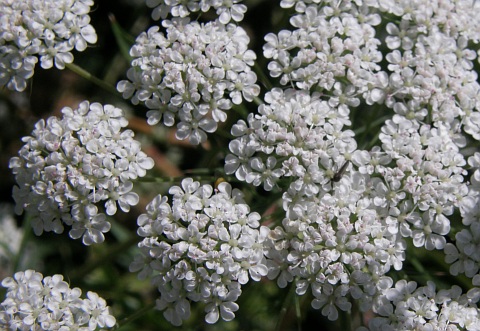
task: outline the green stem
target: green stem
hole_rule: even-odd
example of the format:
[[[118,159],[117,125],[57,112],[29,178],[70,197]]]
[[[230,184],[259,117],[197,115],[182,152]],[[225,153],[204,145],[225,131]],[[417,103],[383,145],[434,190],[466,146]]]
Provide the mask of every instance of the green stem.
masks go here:
[[[118,93],[115,87],[94,76],[90,73],[84,69],[73,63],[68,64],[67,62],[66,67],[80,76],[84,78],[105,90],[113,94],[118,95]]]
[[[254,71],[257,75],[259,77],[258,81],[260,81],[265,87],[269,92],[273,87],[270,81],[268,76],[265,73],[260,66],[256,60],[254,63]]]
[[[184,171],[185,175],[189,175],[187,176],[194,175],[198,176],[205,175],[211,175],[219,172],[223,172],[223,167],[219,167],[215,168],[203,168],[185,169]]]
[[[292,301],[296,296],[296,295],[295,291],[296,287],[294,283],[291,283],[290,286],[289,290],[282,305],[275,329],[275,331],[279,331],[281,330],[283,325],[282,324],[284,320]],[[295,301],[296,304],[299,301]]]
[[[250,112],[246,106],[245,107],[245,103],[241,103],[240,105],[235,105],[232,107],[232,111],[233,110],[243,118],[246,119],[248,115]]]
[[[434,281],[434,279],[430,273],[430,272],[427,271],[419,260],[419,259],[414,256],[409,257],[411,265],[416,269],[417,272],[428,280]]]
[[[386,116],[384,116],[370,123],[368,127],[365,125],[357,129],[353,130],[356,135],[363,133],[369,130],[370,128],[378,126],[383,123],[387,120],[392,118],[392,116],[388,115]]]
[[[14,256],[12,265],[13,267],[12,272],[17,272],[19,267],[20,267],[21,260],[24,255],[25,250],[29,241],[30,241],[32,234],[31,220],[31,216],[27,214],[24,218],[25,222],[23,225],[23,235],[21,243],[19,249],[18,253]]]
[[[379,139],[380,130],[376,130],[372,138],[371,133],[375,127],[376,128],[384,124],[386,120],[391,119],[391,115],[387,115],[382,117],[361,127],[357,129],[353,130],[356,136],[358,137],[361,135],[360,141],[363,141],[363,143],[359,143],[360,149],[365,149],[370,150],[374,146],[375,146]],[[368,135],[368,140],[367,138]]]
[[[296,316],[297,326],[297,330],[300,331],[302,330],[302,326],[301,324],[302,320],[301,307],[298,294],[297,296],[296,294],[294,297]]]
[[[135,39],[133,38],[125,31],[122,28],[118,23],[114,15],[110,13],[108,17],[111,23],[111,27],[118,46],[124,58],[128,60],[129,63],[131,63],[132,59],[129,52],[131,47],[135,42]]]
[[[112,330],[118,330],[120,329],[129,323],[139,318],[151,310],[155,307],[155,303],[151,303],[142,308],[135,312],[131,315],[123,319],[119,322],[117,324]]]
[[[344,311],[342,310],[340,310],[339,317],[340,326],[341,330],[353,330],[352,325],[352,314]]]
[[[189,177],[196,181],[200,181],[202,182],[209,181],[214,182],[217,178],[217,177],[213,175],[207,176],[201,176],[197,175],[191,176],[187,174],[185,175],[187,176],[173,177],[153,177],[147,176],[142,178],[138,178],[137,180],[138,182],[149,183],[171,183],[169,184],[180,183],[185,177]]]
[[[82,279],[93,270],[103,265],[105,265],[105,261],[112,261],[111,257],[116,256],[120,253],[125,251],[132,246],[139,242],[139,236],[133,236],[125,241],[113,246],[106,252],[100,256],[93,259],[81,268],[77,268],[70,276],[73,284],[77,279]]]
[[[256,106],[259,106],[265,103],[258,97],[254,97],[253,101],[258,105]]]

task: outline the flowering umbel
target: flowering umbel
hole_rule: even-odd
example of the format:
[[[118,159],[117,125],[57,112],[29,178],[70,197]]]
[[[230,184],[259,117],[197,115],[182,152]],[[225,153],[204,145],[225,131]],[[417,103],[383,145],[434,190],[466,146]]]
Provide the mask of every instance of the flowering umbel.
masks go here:
[[[375,1],[358,2],[354,1],[285,1],[280,2],[283,7],[294,7],[297,12],[290,21],[294,29],[265,36],[264,55],[272,61],[267,65],[271,76],[279,79],[280,84],[295,87],[283,90],[274,88],[265,94],[265,102],[257,112],[233,126],[231,132],[234,137],[229,146],[231,153],[226,158],[225,171],[238,179],[270,191],[279,187],[284,192],[282,198],[285,219],[271,231],[266,245],[270,276],[282,287],[295,280],[297,294],[313,293],[312,306],[333,321],[338,318],[338,310],[350,311],[350,298],[355,299],[361,310],[381,311],[383,294],[394,284],[386,272],[402,269],[408,239],[414,246],[447,251],[448,262],[454,262],[453,271],[473,277],[478,273],[478,221],[478,169],[472,177],[472,185],[466,181],[466,158],[473,150],[463,150],[470,139],[478,140],[480,87],[472,64],[477,54],[467,48],[468,41],[479,43],[479,21],[471,16],[479,2],[466,1],[458,4],[442,2],[430,7],[417,2]],[[358,148],[351,114],[368,114],[366,105],[385,112],[379,114],[379,146],[363,150]],[[464,230],[456,235],[457,246],[447,242],[451,227],[450,218],[456,210],[464,216]],[[430,319],[418,320],[412,328],[407,322],[407,329],[419,328],[434,322],[433,314]],[[472,167],[478,167],[478,154],[468,158]],[[416,305],[424,301],[420,298],[407,304]],[[393,22],[382,22],[382,17],[391,17]]]
[[[145,176],[147,170],[153,167],[153,160],[141,151],[139,142],[135,140],[133,131],[123,129],[128,123],[122,110],[112,105],[104,105],[84,101],[75,109],[67,107],[62,109],[63,117],[60,119],[54,116],[37,122],[31,136],[23,138],[25,144],[19,152],[19,156],[11,158],[10,165],[18,185],[14,187],[13,196],[16,202],[16,211],[19,215],[25,210],[31,215],[34,231],[38,236],[44,231],[63,232],[65,225],[71,226],[70,236],[75,239],[82,237],[85,245],[104,242],[104,233],[109,231],[111,225],[103,212],[99,212],[98,207],[102,207],[108,216],[115,215],[118,206],[126,212],[139,201],[138,195],[132,191],[133,185],[132,180]]]
[[[94,292],[87,292],[87,298],[81,298],[82,292],[79,288],[70,288],[69,284],[63,280],[63,276],[59,274],[45,277],[40,273],[33,270],[28,270],[15,273],[14,277],[6,277],[1,283],[3,287],[7,289],[6,298],[0,305],[0,327],[4,330],[23,330],[36,331],[40,330],[51,331],[65,331],[74,330],[93,331],[99,328],[112,328],[116,322],[115,317],[111,315],[104,299]]]
[[[23,91],[27,85],[27,80],[33,76],[35,65],[40,58],[40,66],[45,69],[53,67],[64,70],[65,64],[73,62],[72,50],[83,51],[87,48],[87,45],[96,43],[97,37],[95,30],[90,24],[90,18],[88,14],[93,4],[93,0],[28,0],[24,1],[8,0],[0,0],[0,6],[2,10],[0,17],[0,87],[7,86],[10,90]]]
[[[181,187],[175,186],[168,191],[174,197],[170,205],[167,197],[157,196],[147,207],[147,212],[138,218],[138,235],[145,238],[139,244],[142,254],[137,257],[130,267],[130,271],[140,271],[139,277],[143,279],[149,277],[160,292],[160,297],[157,301],[157,309],[164,310],[164,315],[173,325],[179,325],[190,316],[190,302],[201,302],[205,304],[206,315],[205,320],[209,323],[215,323],[220,317],[228,321],[233,319],[238,308],[236,301],[242,292],[241,287],[251,279],[257,281],[268,273],[264,253],[264,242],[269,232],[268,228],[259,224],[260,214],[249,211],[249,207],[243,201],[241,191],[231,188],[230,184],[223,182],[214,191],[211,185],[201,185],[190,178],[182,180]]]
[[[232,321],[239,310],[239,298],[248,282],[271,279],[282,289],[288,286],[299,296],[306,295],[312,307],[332,321],[356,310],[359,330],[480,330],[480,152],[480,86],[478,76],[480,29],[480,0],[279,0],[292,27],[266,34],[263,51],[271,79],[261,75],[266,91],[262,95],[253,70],[257,56],[249,47],[248,31],[238,26],[247,8],[238,0],[145,0],[155,19],[168,18],[139,35],[130,50],[131,66],[117,88],[124,98],[146,107],[147,124],[174,127],[175,137],[197,145],[206,141],[207,135],[228,124],[227,112],[255,100],[259,109],[244,116],[233,125],[228,150],[211,148],[212,155],[225,157],[224,177],[235,176],[243,187],[251,186],[248,198],[225,181],[214,187],[188,177],[146,206],[146,212],[138,217],[139,253],[129,267],[143,280],[148,279],[159,293],[156,306],[172,325],[180,326],[190,317],[192,303],[205,309],[205,322]],[[63,108],[63,117],[39,121],[17,156],[9,162],[18,183],[14,190],[18,214],[27,211],[37,234],[47,231],[62,232],[67,224],[72,238],[83,238],[84,244],[100,243],[111,226],[106,217],[114,215],[118,207],[127,212],[140,198],[132,191],[133,181],[153,166],[153,161],[142,152],[120,109],[110,105],[84,102],[77,109]],[[0,82],[16,90],[24,89],[38,58],[44,67],[61,67],[70,62],[73,43],[79,51],[94,39],[86,17],[73,31],[83,24],[85,35],[64,41],[59,37],[68,10],[84,18],[93,2],[89,0],[63,0],[58,11],[50,1],[31,0],[20,3],[4,0],[8,13],[20,7],[30,19],[29,7],[36,6],[40,20],[27,29],[18,14],[0,18],[1,27],[7,27],[0,40]],[[56,305],[49,302],[44,311],[41,300],[26,303],[7,298],[0,322],[56,328],[65,326]],[[44,279],[31,270],[3,282],[5,286],[19,291],[29,283],[46,293],[47,282],[54,293],[68,292],[61,276]],[[445,265],[439,273],[424,270],[419,252],[444,257],[452,276],[465,275],[461,286],[444,286]],[[256,208],[263,209],[264,219],[247,204],[257,198]],[[93,327],[115,323],[93,319]],[[85,313],[72,321],[92,319]],[[105,308],[103,301],[88,298]]]
[[[369,321],[369,328],[363,327],[358,328],[357,331],[385,331],[408,330],[480,330],[480,311],[477,306],[480,298],[480,292],[478,288],[473,288],[463,295],[460,286],[453,286],[449,289],[442,289],[438,290],[433,282],[429,281],[426,286],[417,287],[417,283],[413,281],[400,280],[393,286],[376,298],[376,311],[378,315]]]
[[[217,21],[202,24],[184,19],[175,18],[170,21],[163,21],[163,25],[166,29],[166,37],[158,26],[154,26],[138,37],[129,54],[133,57],[132,66],[127,72],[127,80],[123,80],[118,83],[117,88],[125,98],[131,99],[133,104],[144,103],[149,110],[147,114],[149,125],[155,125],[161,121],[167,126],[172,126],[177,122],[176,138],[183,140],[188,138],[189,142],[196,145],[206,141],[207,137],[206,133],[216,132],[218,122],[225,122],[227,117],[226,111],[245,100],[250,101],[259,94],[261,88],[256,84],[257,76],[251,69],[256,58],[255,53],[247,48],[249,38],[244,29],[231,23],[225,25]]]

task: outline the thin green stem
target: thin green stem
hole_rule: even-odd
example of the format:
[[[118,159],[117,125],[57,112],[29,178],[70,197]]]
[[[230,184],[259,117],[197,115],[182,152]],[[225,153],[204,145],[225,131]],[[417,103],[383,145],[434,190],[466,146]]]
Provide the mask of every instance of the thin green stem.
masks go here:
[[[341,329],[342,330],[352,330],[352,317],[351,313],[350,313],[340,310],[340,315],[339,321]]]
[[[275,331],[280,331],[282,328],[284,320],[290,306],[296,295],[295,291],[295,287],[294,283],[292,283],[286,296],[281,308],[280,313],[277,320],[277,324],[275,328]]]
[[[273,86],[272,85],[270,81],[268,76],[265,73],[260,66],[256,60],[253,68],[255,73],[256,73],[259,78],[258,80],[264,85],[267,90],[271,90]]]
[[[138,182],[149,183],[169,183],[171,184],[176,183],[180,183],[185,177],[186,176],[174,177],[155,177],[145,176],[147,177],[138,178],[137,180]],[[191,176],[187,176],[193,179],[193,180],[205,182],[203,181],[214,181],[218,178],[217,177],[213,175],[209,176],[198,176],[200,175]]]
[[[130,36],[130,34],[123,30],[123,29],[117,21],[114,15],[110,13],[108,17],[111,23],[111,27],[118,46],[123,57],[130,63],[132,59],[129,52],[131,47],[135,42],[134,38]]]
[[[430,273],[430,272],[427,271],[422,264],[419,259],[414,256],[410,256],[409,259],[411,264],[416,270],[419,274],[423,276],[428,280],[434,281],[434,279]]]
[[[300,331],[302,330],[301,322],[302,320],[301,307],[298,294],[297,296],[296,294],[294,297],[296,316],[297,326],[297,330]]]
[[[84,69],[73,63],[68,64],[67,62],[66,66],[67,68],[75,73],[91,82],[105,90],[113,94],[118,95],[118,93],[115,87],[111,85],[96,77]]]
[[[120,329],[129,323],[141,317],[155,307],[155,303],[151,303],[142,308],[135,312],[131,315],[123,319],[119,322],[118,322],[116,326],[113,330],[118,330]]]
[[[259,106],[265,103],[258,97],[254,97],[253,101],[258,105],[256,106]]]
[[[24,219],[26,221],[23,225],[23,235],[22,239],[18,253],[14,256],[13,261],[13,272],[16,272],[20,266],[21,260],[24,255],[24,253],[28,243],[30,240],[32,236],[31,220],[31,216],[27,214]]]
[[[223,167],[218,167],[216,168],[202,168],[188,169],[184,170],[184,173],[187,175],[195,175],[199,176],[204,175],[211,175],[219,172],[223,172]]]
[[[359,144],[360,149],[370,149],[377,144],[379,138],[380,130],[373,130],[384,124],[386,120],[391,119],[391,115],[387,115],[377,119],[371,122],[367,122],[367,124],[354,130],[353,130],[356,136],[360,138],[358,140]],[[372,135],[372,131],[376,133]]]
[[[245,104],[246,103],[242,103],[239,105],[233,105],[235,106],[231,108],[237,113],[244,119],[246,119],[251,111],[249,110]],[[254,98],[253,96],[253,102],[258,106],[264,104],[264,103],[259,97],[255,96]]]
[[[356,135],[363,133],[373,127],[379,126],[380,124],[385,122],[386,120],[391,119],[392,116],[388,115],[386,116],[384,116],[370,123],[368,127],[365,125],[361,127],[354,130],[353,130]]]
[[[118,254],[125,251],[134,245],[139,242],[139,237],[133,236],[125,241],[111,247],[108,251],[101,255],[93,259],[81,268],[77,268],[70,276],[70,278],[74,283],[74,280],[83,278],[93,270],[103,265],[105,265],[105,261],[113,261],[112,257],[118,256]]]

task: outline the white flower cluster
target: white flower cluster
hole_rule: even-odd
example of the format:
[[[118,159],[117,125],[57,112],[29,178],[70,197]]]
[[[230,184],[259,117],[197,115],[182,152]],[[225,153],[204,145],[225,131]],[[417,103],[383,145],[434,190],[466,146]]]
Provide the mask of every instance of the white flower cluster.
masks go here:
[[[5,86],[12,90],[23,91],[27,85],[27,80],[33,76],[35,65],[39,56],[41,67],[45,69],[51,68],[54,64],[59,69],[64,69],[66,63],[71,63],[73,59],[72,50],[83,51],[87,48],[87,44],[94,44],[97,40],[96,32],[90,24],[90,18],[88,14],[93,4],[93,0],[28,0],[24,1],[10,0],[0,0],[0,6],[2,10],[0,17],[0,87]]]
[[[232,135],[238,138],[230,142],[229,148],[233,154],[227,155],[225,162],[225,170],[227,174],[235,174],[238,179],[258,186],[263,183],[264,189],[269,191],[274,188],[278,180],[281,176],[292,178],[289,189],[296,194],[307,197],[317,195],[320,191],[327,192],[331,190],[331,182],[333,178],[335,166],[341,165],[345,159],[357,158],[353,155],[356,148],[354,133],[350,130],[341,131],[345,126],[350,124],[348,107],[343,112],[331,107],[327,101],[321,99],[321,94],[315,93],[310,96],[309,92],[290,89],[284,90],[275,88],[265,95],[266,104],[261,105],[258,110],[259,115],[249,114],[247,122],[241,120],[231,128]],[[266,159],[255,156],[255,152],[270,156]],[[283,160],[281,164],[277,164],[278,159]]]
[[[387,219],[389,212],[389,204],[376,205],[375,201],[386,197],[381,178],[369,176],[373,171],[373,167],[368,171],[369,163],[387,164],[390,159],[385,155],[357,150],[352,130],[342,130],[345,125],[349,125],[348,112],[342,112],[331,106],[317,94],[310,95],[305,91],[274,89],[265,96],[267,104],[260,106],[258,115],[249,115],[248,124],[240,120],[232,129],[232,134],[238,137],[230,143],[231,154],[227,156],[225,170],[228,175],[234,173],[238,179],[257,185],[262,184],[267,191],[273,189],[281,179],[288,184],[282,197],[285,216],[282,225],[272,229],[266,246],[269,266],[269,279],[277,278],[277,284],[282,288],[295,279],[297,294],[304,295],[309,288],[314,296],[312,304],[332,320],[338,317],[337,307],[347,311],[351,308],[347,295],[359,300],[363,308],[370,307],[373,296],[388,287],[388,279],[384,276],[392,266],[397,270],[401,269],[405,254],[406,244],[398,232],[396,219]],[[353,170],[349,162],[359,167],[362,171]],[[345,163],[344,174],[338,173]]]
[[[13,278],[9,277],[3,279],[2,286],[7,289],[6,298],[0,305],[0,328],[7,330],[35,331],[39,330],[52,331],[67,331],[72,330],[93,331],[99,328],[112,328],[116,322],[115,316],[110,315],[106,301],[94,292],[87,292],[87,298],[81,299],[82,291],[78,288],[70,288],[69,284],[63,280],[63,276],[58,274],[53,276],[48,276],[44,278],[42,274],[33,270],[27,270],[23,272],[16,272]]]
[[[230,109],[233,104],[239,104],[244,100],[250,101],[259,94],[260,88],[255,84],[257,79],[256,74],[250,69],[256,58],[255,53],[248,49],[249,38],[243,29],[233,24],[224,25],[216,21],[203,24],[175,18],[171,21],[163,21],[163,25],[166,29],[166,36],[155,26],[139,36],[129,52],[133,58],[132,66],[127,72],[128,80],[120,81],[117,86],[118,91],[122,92],[124,98],[131,98],[132,104],[144,103],[149,109],[147,115],[149,124],[154,125],[161,121],[167,126],[172,126],[178,119],[176,137],[182,140],[188,138],[190,143],[198,144],[207,140],[206,132],[216,132],[218,122],[224,122],[227,117],[225,111]]]
[[[271,77],[279,77],[281,85],[293,84],[298,88],[308,90],[319,89],[329,91],[336,96],[331,99],[332,106],[359,106],[358,96],[363,95],[365,99],[375,102],[380,97],[377,89],[385,86],[385,77],[377,73],[381,68],[378,63],[382,60],[382,54],[378,48],[381,43],[375,36],[375,26],[381,23],[380,15],[366,6],[359,8],[350,1],[323,1],[321,5],[314,5],[307,7],[304,13],[292,17],[290,23],[297,29],[292,31],[283,30],[276,34],[270,33],[265,36],[264,55],[267,59],[273,59],[268,65]],[[340,81],[346,82],[341,85]]]
[[[44,231],[63,232],[64,224],[71,226],[70,237],[77,239],[83,236],[83,243],[87,245],[104,241],[104,233],[109,231],[110,225],[105,214],[98,211],[97,203],[104,201],[103,205],[108,215],[115,215],[118,206],[126,212],[139,201],[138,195],[131,191],[133,187],[132,179],[145,176],[147,170],[153,167],[153,160],[140,150],[140,142],[133,139],[134,133],[130,130],[122,130],[128,123],[122,110],[111,105],[104,105],[82,101],[76,110],[66,107],[62,109],[63,118],[52,117],[37,122],[31,136],[22,138],[25,144],[19,151],[19,157],[12,157],[9,165],[15,175],[18,186],[14,186],[13,195],[16,202],[16,211],[19,215],[25,210],[31,215],[34,231],[38,236]]]
[[[220,318],[228,321],[233,319],[238,308],[236,301],[241,293],[241,287],[251,279],[257,281],[268,273],[264,253],[264,242],[269,232],[269,228],[259,225],[260,214],[254,212],[250,213],[249,208],[243,201],[241,192],[231,188],[230,184],[223,182],[215,190],[209,185],[201,185],[190,178],[182,180],[181,187],[175,186],[168,192],[174,196],[170,205],[167,198],[159,195],[147,206],[147,212],[138,218],[138,234],[146,239],[139,243],[142,255],[137,256],[130,268],[131,272],[140,271],[139,278],[152,277],[152,283],[159,289],[160,297],[157,301],[157,309],[164,310],[164,317],[174,325],[179,325],[190,316],[190,302],[200,302],[205,303],[206,321],[213,324]]]
[[[373,298],[389,288],[390,278],[385,276],[392,266],[398,270],[402,268],[406,246],[404,238],[412,238],[415,246],[430,249],[446,249],[457,273],[467,270],[471,278],[479,271],[478,241],[479,225],[478,190],[464,181],[467,150],[463,151],[469,140],[480,138],[480,87],[472,65],[477,53],[467,48],[469,41],[479,42],[479,19],[472,16],[480,6],[478,2],[466,1],[459,4],[446,1],[432,3],[401,1],[368,1],[361,5],[354,1],[327,1],[282,1],[285,7],[295,6],[300,14],[291,18],[291,24],[298,29],[267,35],[263,54],[272,60],[269,65],[271,76],[280,78],[281,84],[292,84],[301,90],[272,90],[264,96],[266,104],[259,107],[258,115],[250,114],[247,121],[239,121],[230,131],[236,138],[229,144],[231,154],[226,157],[225,171],[244,181],[271,191],[277,184],[283,191],[284,221],[268,235],[273,244],[267,252],[270,278],[276,278],[281,288],[296,278],[297,295],[310,290],[314,297],[311,305],[333,320],[337,318],[337,309],[350,310],[347,296],[359,300],[361,310],[371,309]],[[395,112],[393,117],[385,122],[378,137],[382,144],[368,151],[358,150],[353,131],[343,129],[350,124],[349,111],[362,103]],[[450,216],[458,209],[466,219],[464,225],[476,223],[457,235],[457,248],[451,244],[446,246],[446,236],[450,231]],[[386,35],[385,44],[390,50],[384,58],[379,50],[382,44],[375,34]],[[399,24],[381,22],[381,16],[390,17]],[[473,157],[470,165],[478,166]]]
[[[480,40],[480,24],[477,13],[480,8],[480,3],[475,1],[450,2],[442,0],[426,7],[417,3],[403,4],[379,2],[381,10],[399,17],[398,23],[389,22],[386,26],[388,37],[384,40],[390,51],[385,57],[388,62],[388,83],[385,87],[385,105],[392,108],[396,114],[391,120],[386,122],[379,137],[383,148],[396,163],[396,167],[389,171],[388,187],[402,189],[410,206],[401,212],[410,218],[400,226],[401,235],[413,237],[414,246],[424,246],[428,249],[445,249],[446,261],[452,264],[450,271],[454,275],[465,273],[469,278],[478,275],[480,258],[477,251],[480,223],[478,207],[479,186],[477,181],[479,174],[476,170],[469,183],[465,182],[467,162],[465,156],[470,156],[468,164],[475,169],[480,165],[478,153],[472,156],[471,142],[480,140],[480,88],[473,62],[477,57],[477,52],[469,47],[477,47]],[[460,212],[464,228],[456,224],[455,242],[447,244],[445,236],[450,232],[450,221],[447,217],[454,214],[457,208]]]
[[[175,17],[186,17],[191,15],[191,14],[199,11],[206,12],[213,8],[218,16],[221,23],[226,24],[232,20],[239,22],[243,20],[245,12],[247,11],[247,7],[243,4],[241,4],[242,0],[189,0],[185,1],[175,0],[146,0],[147,6],[153,8],[152,17],[155,20],[165,19],[169,14]]]
[[[373,331],[420,330],[447,330],[451,331],[468,330],[472,331],[480,330],[480,312],[477,306],[480,296],[480,288],[473,288],[463,295],[461,288],[457,286],[447,289],[437,291],[434,282],[428,282],[426,286],[418,287],[416,283],[399,280],[394,287],[388,289],[380,296],[376,300],[374,311],[379,315],[368,321],[369,329],[362,327],[356,331],[372,330]]]

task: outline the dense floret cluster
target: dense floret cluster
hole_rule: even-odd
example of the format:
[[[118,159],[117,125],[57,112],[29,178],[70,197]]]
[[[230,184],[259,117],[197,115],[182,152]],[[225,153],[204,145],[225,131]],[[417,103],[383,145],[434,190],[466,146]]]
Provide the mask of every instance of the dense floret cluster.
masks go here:
[[[6,298],[0,305],[0,327],[5,330],[28,330],[35,331],[39,330],[52,331],[82,330],[89,331],[94,331],[100,328],[112,328],[116,322],[115,317],[110,314],[106,301],[94,292],[87,292],[87,298],[81,298],[82,292],[79,288],[70,288],[69,284],[63,280],[63,276],[59,274],[45,277],[40,273],[33,270],[27,270],[15,273],[14,277],[7,277],[2,282],[2,286],[7,289]]]
[[[130,52],[133,58],[132,66],[127,72],[128,80],[119,81],[117,88],[125,98],[130,98],[133,104],[145,103],[149,110],[147,114],[149,124],[154,125],[162,121],[167,126],[173,126],[177,120],[176,137],[181,140],[188,139],[194,145],[207,141],[206,132],[211,133],[216,131],[218,122],[225,122],[227,117],[226,111],[245,100],[250,101],[259,94],[260,88],[255,84],[258,76],[250,69],[256,58],[255,53],[248,49],[249,38],[243,29],[233,24],[224,25],[217,21],[202,24],[184,19],[174,19],[162,23],[166,30],[166,36],[156,26],[152,27],[145,33],[140,34]]]
[[[249,115],[248,124],[240,120],[232,129],[232,134],[238,137],[230,143],[231,154],[227,156],[225,169],[228,174],[235,174],[237,178],[272,191],[281,179],[289,184],[282,198],[285,215],[281,225],[274,228],[270,234],[266,253],[269,258],[269,278],[276,279],[281,288],[296,278],[297,294],[303,295],[310,289],[315,298],[311,304],[316,308],[320,308],[333,321],[338,318],[337,306],[344,310],[350,310],[347,294],[359,300],[364,307],[370,307],[373,295],[389,286],[384,275],[393,267],[400,271],[405,255],[406,244],[398,232],[396,219],[389,218],[389,204],[385,203],[386,187],[380,178],[371,176],[375,170],[372,159],[377,161],[378,168],[392,160],[386,155],[357,150],[353,132],[342,128],[350,123],[346,113],[339,112],[316,94],[311,95],[304,91],[275,89],[265,95],[266,104],[259,107],[259,115]],[[345,164],[343,175],[337,173]]]
[[[170,205],[166,196],[157,196],[147,207],[147,212],[138,218],[138,235],[145,238],[139,245],[142,253],[130,267],[131,271],[140,271],[140,278],[152,277],[152,284],[160,291],[160,297],[157,301],[157,309],[164,310],[164,315],[173,325],[179,325],[190,316],[190,302],[201,302],[205,304],[206,322],[215,323],[220,318],[228,321],[233,319],[238,308],[236,301],[241,293],[241,286],[246,284],[250,279],[257,281],[267,274],[263,243],[270,229],[259,224],[260,214],[250,211],[248,206],[243,202],[242,193],[225,182],[219,184],[215,190],[209,185],[201,185],[190,178],[185,178],[180,186],[173,186],[169,192],[173,197]]]
[[[96,33],[90,22],[89,11],[93,4],[93,0],[29,0],[25,1],[9,0],[1,0],[2,15],[0,15],[0,87],[7,86],[10,90],[23,91],[27,85],[27,80],[33,76],[35,64],[40,60],[40,66],[46,70],[54,66],[59,69],[64,69],[66,63],[73,63],[72,50],[84,51],[88,45],[96,43],[97,37]]]
[[[268,191],[279,187],[284,191],[282,200],[285,213],[282,225],[273,229],[269,237],[274,243],[267,253],[270,260],[269,278],[276,278],[281,288],[296,278],[297,295],[310,290],[314,297],[311,305],[333,320],[338,318],[337,308],[350,311],[349,296],[359,300],[361,310],[381,308],[371,299],[380,295],[391,285],[391,279],[385,276],[392,266],[399,271],[405,258],[406,238],[412,238],[413,246],[429,249],[446,249],[448,259],[456,273],[463,272],[472,277],[478,273],[477,240],[478,216],[478,191],[475,184],[476,171],[472,178],[472,185],[465,181],[469,138],[478,140],[480,88],[472,62],[478,55],[467,47],[468,41],[479,42],[479,25],[465,25],[477,4],[470,2],[457,6],[443,2],[428,8],[417,2],[370,1],[360,6],[350,1],[282,1],[284,7],[294,7],[298,13],[289,20],[296,30],[267,34],[264,55],[272,60],[269,64],[270,74],[284,85],[290,84],[298,89],[274,89],[266,94],[264,104],[245,121],[241,120],[230,131],[235,138],[229,145],[231,154],[226,157],[225,172]],[[353,131],[344,128],[351,125],[350,112],[362,105],[382,105],[384,110],[378,117],[384,122],[378,137],[382,145],[359,151]],[[458,233],[456,244],[446,244],[451,229],[450,218],[459,209],[468,227]],[[470,165],[478,168],[478,155],[470,156]],[[379,49],[383,44],[390,50],[384,57]],[[382,24],[382,16],[396,18]],[[380,34],[379,26],[386,29]]]
[[[480,85],[477,71],[480,51],[480,1],[356,0],[280,0],[292,27],[265,35],[263,51],[269,73],[276,85],[261,95],[253,69],[257,55],[247,47],[250,40],[245,30],[235,24],[243,20],[247,7],[237,0],[146,0],[154,19],[164,19],[161,24],[141,33],[130,50],[131,66],[116,88],[126,100],[145,106],[148,125],[176,126],[175,137],[197,146],[227,120],[227,111],[245,102],[258,102],[258,109],[234,123],[227,151],[214,151],[225,158],[224,173],[250,185],[252,198],[265,192],[264,219],[248,205],[242,192],[225,181],[213,187],[188,177],[169,189],[169,196],[157,195],[138,219],[139,253],[129,267],[143,280],[149,279],[160,295],[155,304],[169,322],[178,327],[191,316],[191,303],[203,304],[206,323],[234,320],[243,285],[266,278],[275,281],[280,289],[290,285],[297,295],[308,295],[312,306],[333,322],[343,312],[360,311],[363,320],[358,330],[480,330],[480,151]],[[63,118],[52,117],[39,121],[10,166],[18,183],[13,192],[19,214],[25,211],[31,215],[36,235],[46,231],[61,233],[67,224],[71,238],[82,238],[85,245],[102,242],[111,225],[106,217],[114,215],[118,207],[127,213],[140,199],[132,190],[134,181],[153,167],[153,160],[142,151],[120,108],[84,101],[77,109],[63,108]],[[7,14],[0,16],[0,84],[21,92],[39,57],[42,68],[62,68],[73,60],[71,49],[83,50],[97,39],[88,17],[92,0],[26,1],[0,0]],[[9,290],[0,312],[0,325],[14,329],[87,330],[115,325],[103,300],[90,291],[83,300],[78,289],[70,289],[61,276],[45,277],[29,269],[1,282]],[[446,289],[443,283],[407,281],[405,263],[421,272],[422,267],[415,256],[407,260],[407,248],[443,254],[452,276],[466,275],[465,292],[456,285]],[[210,22],[192,21],[194,16],[215,10],[218,17]]]
[[[62,109],[63,117],[60,119],[54,116],[36,123],[32,136],[22,138],[25,144],[19,152],[19,156],[10,159],[10,165],[18,185],[14,187],[13,196],[16,202],[16,211],[19,215],[25,210],[31,215],[33,228],[38,236],[44,231],[63,232],[64,224],[71,227],[70,236],[75,239],[83,237],[83,243],[87,245],[104,241],[104,233],[110,231],[110,224],[105,214],[97,209],[102,206],[108,215],[114,215],[117,211],[117,205],[126,212],[139,201],[138,195],[132,191],[134,179],[145,176],[147,170],[153,168],[153,160],[140,150],[140,142],[133,139],[134,135],[133,131],[124,129],[128,123],[122,110],[112,105],[104,105],[83,101],[76,110],[66,107]]]
[[[438,290],[433,282],[428,282],[426,286],[418,287],[415,281],[400,280],[383,294],[377,298],[376,306],[378,316],[371,319],[368,324],[369,328],[361,327],[356,331],[367,331],[426,330],[449,330],[453,331],[466,330],[474,331],[480,329],[480,311],[477,304],[480,299],[480,293],[478,288],[473,288],[463,295],[460,287],[454,286],[449,289]]]

